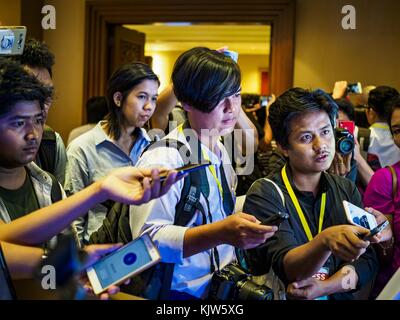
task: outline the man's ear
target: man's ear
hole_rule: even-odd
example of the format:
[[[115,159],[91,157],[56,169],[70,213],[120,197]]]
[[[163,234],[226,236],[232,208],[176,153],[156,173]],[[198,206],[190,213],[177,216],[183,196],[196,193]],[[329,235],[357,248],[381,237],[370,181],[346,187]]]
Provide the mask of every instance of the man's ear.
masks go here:
[[[287,158],[288,158],[288,148],[286,147],[281,146],[283,145],[277,144],[277,146],[281,153]]]
[[[368,123],[371,125],[376,122],[377,118],[377,114],[376,113],[372,108],[369,108],[365,110]]]
[[[122,93],[120,92],[115,92],[113,95],[113,100],[116,106],[117,105],[119,107],[121,107],[122,101]]]
[[[186,112],[190,112],[193,108],[189,105],[185,103],[182,103],[183,110],[184,109]]]

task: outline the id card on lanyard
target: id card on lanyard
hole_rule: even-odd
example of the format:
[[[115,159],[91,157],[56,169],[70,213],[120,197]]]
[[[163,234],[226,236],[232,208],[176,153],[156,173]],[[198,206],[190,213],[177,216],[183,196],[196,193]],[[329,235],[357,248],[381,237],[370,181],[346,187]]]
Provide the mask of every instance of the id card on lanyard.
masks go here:
[[[297,213],[300,219],[302,226],[309,241],[313,240],[314,237],[311,232],[310,228],[296,196],[287,176],[286,165],[282,169],[281,173],[282,175],[283,181],[291,199],[295,207]],[[324,219],[326,203],[326,193],[324,192],[321,198],[321,203],[318,228],[318,233],[321,233]],[[316,273],[312,277],[317,279],[321,281],[328,279],[329,275],[329,268],[323,267]],[[326,300],[328,299],[327,295],[316,299],[317,300]]]

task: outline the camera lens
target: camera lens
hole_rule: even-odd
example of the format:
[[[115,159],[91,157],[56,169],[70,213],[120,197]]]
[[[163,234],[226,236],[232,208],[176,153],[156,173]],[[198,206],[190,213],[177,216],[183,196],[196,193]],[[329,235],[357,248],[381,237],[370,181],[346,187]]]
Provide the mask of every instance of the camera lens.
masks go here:
[[[123,260],[126,265],[130,265],[134,264],[137,259],[137,258],[136,254],[132,253],[129,253],[125,255]]]
[[[336,145],[336,149],[340,154],[345,155],[350,154],[353,150],[355,145],[354,142],[354,137],[348,130],[340,128],[336,129],[335,133]]]
[[[338,149],[341,154],[346,155],[352,152],[352,151],[354,147],[354,143],[352,140],[345,138],[344,138],[339,141],[338,142]]]
[[[237,298],[240,300],[273,300],[274,296],[273,295],[273,291],[269,288],[262,285],[258,285],[249,279],[241,282],[238,282],[237,285],[239,289],[238,296]]]

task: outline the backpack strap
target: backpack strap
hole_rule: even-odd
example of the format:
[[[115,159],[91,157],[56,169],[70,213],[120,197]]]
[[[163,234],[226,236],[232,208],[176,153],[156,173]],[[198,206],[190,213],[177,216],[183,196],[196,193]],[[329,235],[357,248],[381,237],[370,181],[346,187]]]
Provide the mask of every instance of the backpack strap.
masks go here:
[[[388,166],[386,167],[390,170],[392,177],[392,198],[395,199],[397,193],[398,183],[397,175],[395,170],[393,166]]]
[[[274,185],[274,186],[278,192],[279,195],[282,201],[283,206],[285,207],[285,199],[283,193],[281,189],[275,182],[268,178],[263,178],[267,181]]]
[[[207,198],[210,192],[206,172],[206,168],[202,168],[191,172],[185,177],[180,199],[175,208],[175,214],[174,225],[181,226],[186,226],[194,216],[196,211],[197,210],[201,211],[203,216],[203,224],[207,223],[205,211],[200,202],[201,193]],[[191,152],[184,143],[175,139],[163,139],[152,143],[144,149],[143,153],[149,150],[159,147],[165,147],[177,149],[180,154],[182,159],[187,159],[191,156]],[[160,291],[158,298],[163,300],[169,298],[174,268],[174,263],[164,263],[165,269]]]
[[[55,170],[56,154],[56,135],[54,130],[50,126],[45,126],[43,131],[43,135],[36,159],[40,166],[43,170],[54,174]]]

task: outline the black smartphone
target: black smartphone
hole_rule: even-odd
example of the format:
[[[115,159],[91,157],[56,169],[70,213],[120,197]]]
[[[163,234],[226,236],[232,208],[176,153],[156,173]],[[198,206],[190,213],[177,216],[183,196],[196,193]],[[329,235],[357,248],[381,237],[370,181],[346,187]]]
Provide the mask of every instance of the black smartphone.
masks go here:
[[[285,212],[278,212],[278,213],[264,220],[261,224],[264,225],[270,225],[279,226],[284,221],[289,219],[289,214]]]
[[[371,238],[377,234],[382,231],[389,225],[389,221],[387,220],[386,220],[373,229],[366,235],[359,235],[360,238],[365,241],[370,241]]]
[[[172,170],[174,170],[178,172],[178,177],[182,176],[183,175],[192,171],[198,170],[205,167],[207,167],[212,164],[210,163],[212,162],[208,161],[207,162],[199,164],[192,164],[186,165]],[[163,182],[166,178],[169,172],[170,171],[166,171],[166,172],[160,174],[160,182]]]

